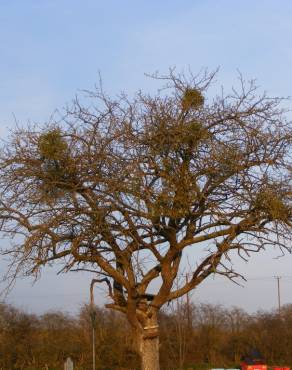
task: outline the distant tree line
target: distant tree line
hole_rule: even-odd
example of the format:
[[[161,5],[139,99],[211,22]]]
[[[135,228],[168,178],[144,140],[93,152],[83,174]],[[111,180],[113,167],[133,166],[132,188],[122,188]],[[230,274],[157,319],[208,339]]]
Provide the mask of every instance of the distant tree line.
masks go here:
[[[191,305],[180,303],[174,303],[159,315],[161,342],[160,348],[161,368],[167,370],[174,369],[197,368],[224,367],[239,366],[242,357],[253,349],[257,349],[263,356],[269,365],[287,365],[292,364],[292,304],[282,307],[281,315],[277,312],[258,312],[254,314],[249,314],[242,309],[236,308],[229,309],[209,304]],[[64,359],[69,356],[74,360],[76,370],[91,370],[92,325],[90,308],[86,306],[82,307],[78,315],[74,317],[64,312],[49,312],[42,315],[30,314],[9,305],[2,303],[0,307],[0,370],[8,370],[63,369]],[[133,343],[124,317],[118,313],[96,307],[95,315],[96,347],[96,369],[139,369],[139,359],[133,349]]]

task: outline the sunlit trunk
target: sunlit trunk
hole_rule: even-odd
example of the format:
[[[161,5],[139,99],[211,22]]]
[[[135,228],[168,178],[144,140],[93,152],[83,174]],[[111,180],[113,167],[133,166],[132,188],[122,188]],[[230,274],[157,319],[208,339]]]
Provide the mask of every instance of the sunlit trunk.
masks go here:
[[[154,338],[148,338],[142,339],[141,344],[141,350],[140,354],[141,358],[141,369],[144,370],[158,370],[160,369],[159,362],[159,338],[158,336]]]
[[[156,320],[149,320],[149,323],[145,326],[143,330],[139,331],[135,336],[139,354],[141,361],[141,370],[160,370],[159,361],[159,331],[158,325]]]

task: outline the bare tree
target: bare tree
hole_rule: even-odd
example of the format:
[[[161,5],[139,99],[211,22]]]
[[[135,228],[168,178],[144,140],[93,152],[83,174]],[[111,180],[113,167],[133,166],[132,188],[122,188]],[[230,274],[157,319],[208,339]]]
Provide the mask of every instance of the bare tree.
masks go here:
[[[291,249],[291,165],[289,153],[291,142],[291,126],[281,108],[281,99],[259,96],[254,82],[245,83],[240,77],[240,88],[227,95],[223,93],[209,101],[206,94],[214,74],[182,76],[171,70],[168,76],[158,76],[165,88],[153,96],[140,92],[131,100],[124,94],[112,100],[100,88],[89,94],[93,101],[89,104],[75,100],[61,121],[23,128],[16,128],[7,142],[2,146],[0,162],[0,226],[3,235],[12,239],[12,244],[1,252],[12,257],[7,279],[15,279],[19,274],[38,275],[43,266],[58,261],[63,263],[63,271],[80,270],[91,271],[106,284],[111,302],[106,306],[125,314],[132,328],[137,349],[141,357],[142,369],[159,370],[159,332],[157,313],[163,305],[186,294],[209,276],[216,273],[234,279],[238,277],[229,260],[235,252],[244,258],[265,248],[276,246],[283,252]],[[182,266],[182,256],[187,247],[191,250],[203,250],[205,254],[197,261],[193,255],[191,275],[178,288],[173,284]]]

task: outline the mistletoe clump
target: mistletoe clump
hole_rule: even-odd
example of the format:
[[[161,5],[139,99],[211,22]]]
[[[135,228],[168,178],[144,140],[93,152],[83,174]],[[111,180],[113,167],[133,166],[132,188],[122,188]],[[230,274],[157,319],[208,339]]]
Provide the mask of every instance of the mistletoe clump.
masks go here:
[[[274,191],[269,189],[266,189],[259,193],[256,200],[256,209],[264,213],[272,220],[279,220],[284,221],[288,219],[289,215],[289,209],[278,194]]]
[[[184,93],[182,98],[181,105],[182,103],[182,108],[184,111],[192,109],[197,109],[203,106],[204,102],[204,97],[201,92],[197,89],[187,88]]]
[[[38,142],[38,147],[40,154],[44,159],[51,160],[59,160],[63,158],[67,150],[67,144],[63,137],[62,137],[60,129],[54,129],[41,135]]]
[[[60,129],[53,129],[39,136],[38,143],[38,150],[40,155],[41,165],[41,170],[38,175],[40,182],[39,190],[40,190],[42,200],[51,201],[63,197],[67,190],[73,186],[74,186],[74,173],[70,157],[68,151],[68,145],[64,138]]]

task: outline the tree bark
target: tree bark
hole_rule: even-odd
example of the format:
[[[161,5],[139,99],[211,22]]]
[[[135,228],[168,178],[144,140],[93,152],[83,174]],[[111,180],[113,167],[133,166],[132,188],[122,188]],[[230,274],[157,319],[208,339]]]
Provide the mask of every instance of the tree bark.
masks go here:
[[[160,370],[159,359],[159,327],[157,321],[156,315],[154,315],[146,321],[147,323],[144,322],[144,327],[141,326],[135,333],[136,343],[141,362],[141,370]]]
[[[159,337],[157,336],[153,338],[142,338],[141,343],[140,351],[141,361],[141,369],[144,370],[158,370],[160,369],[159,362]]]

